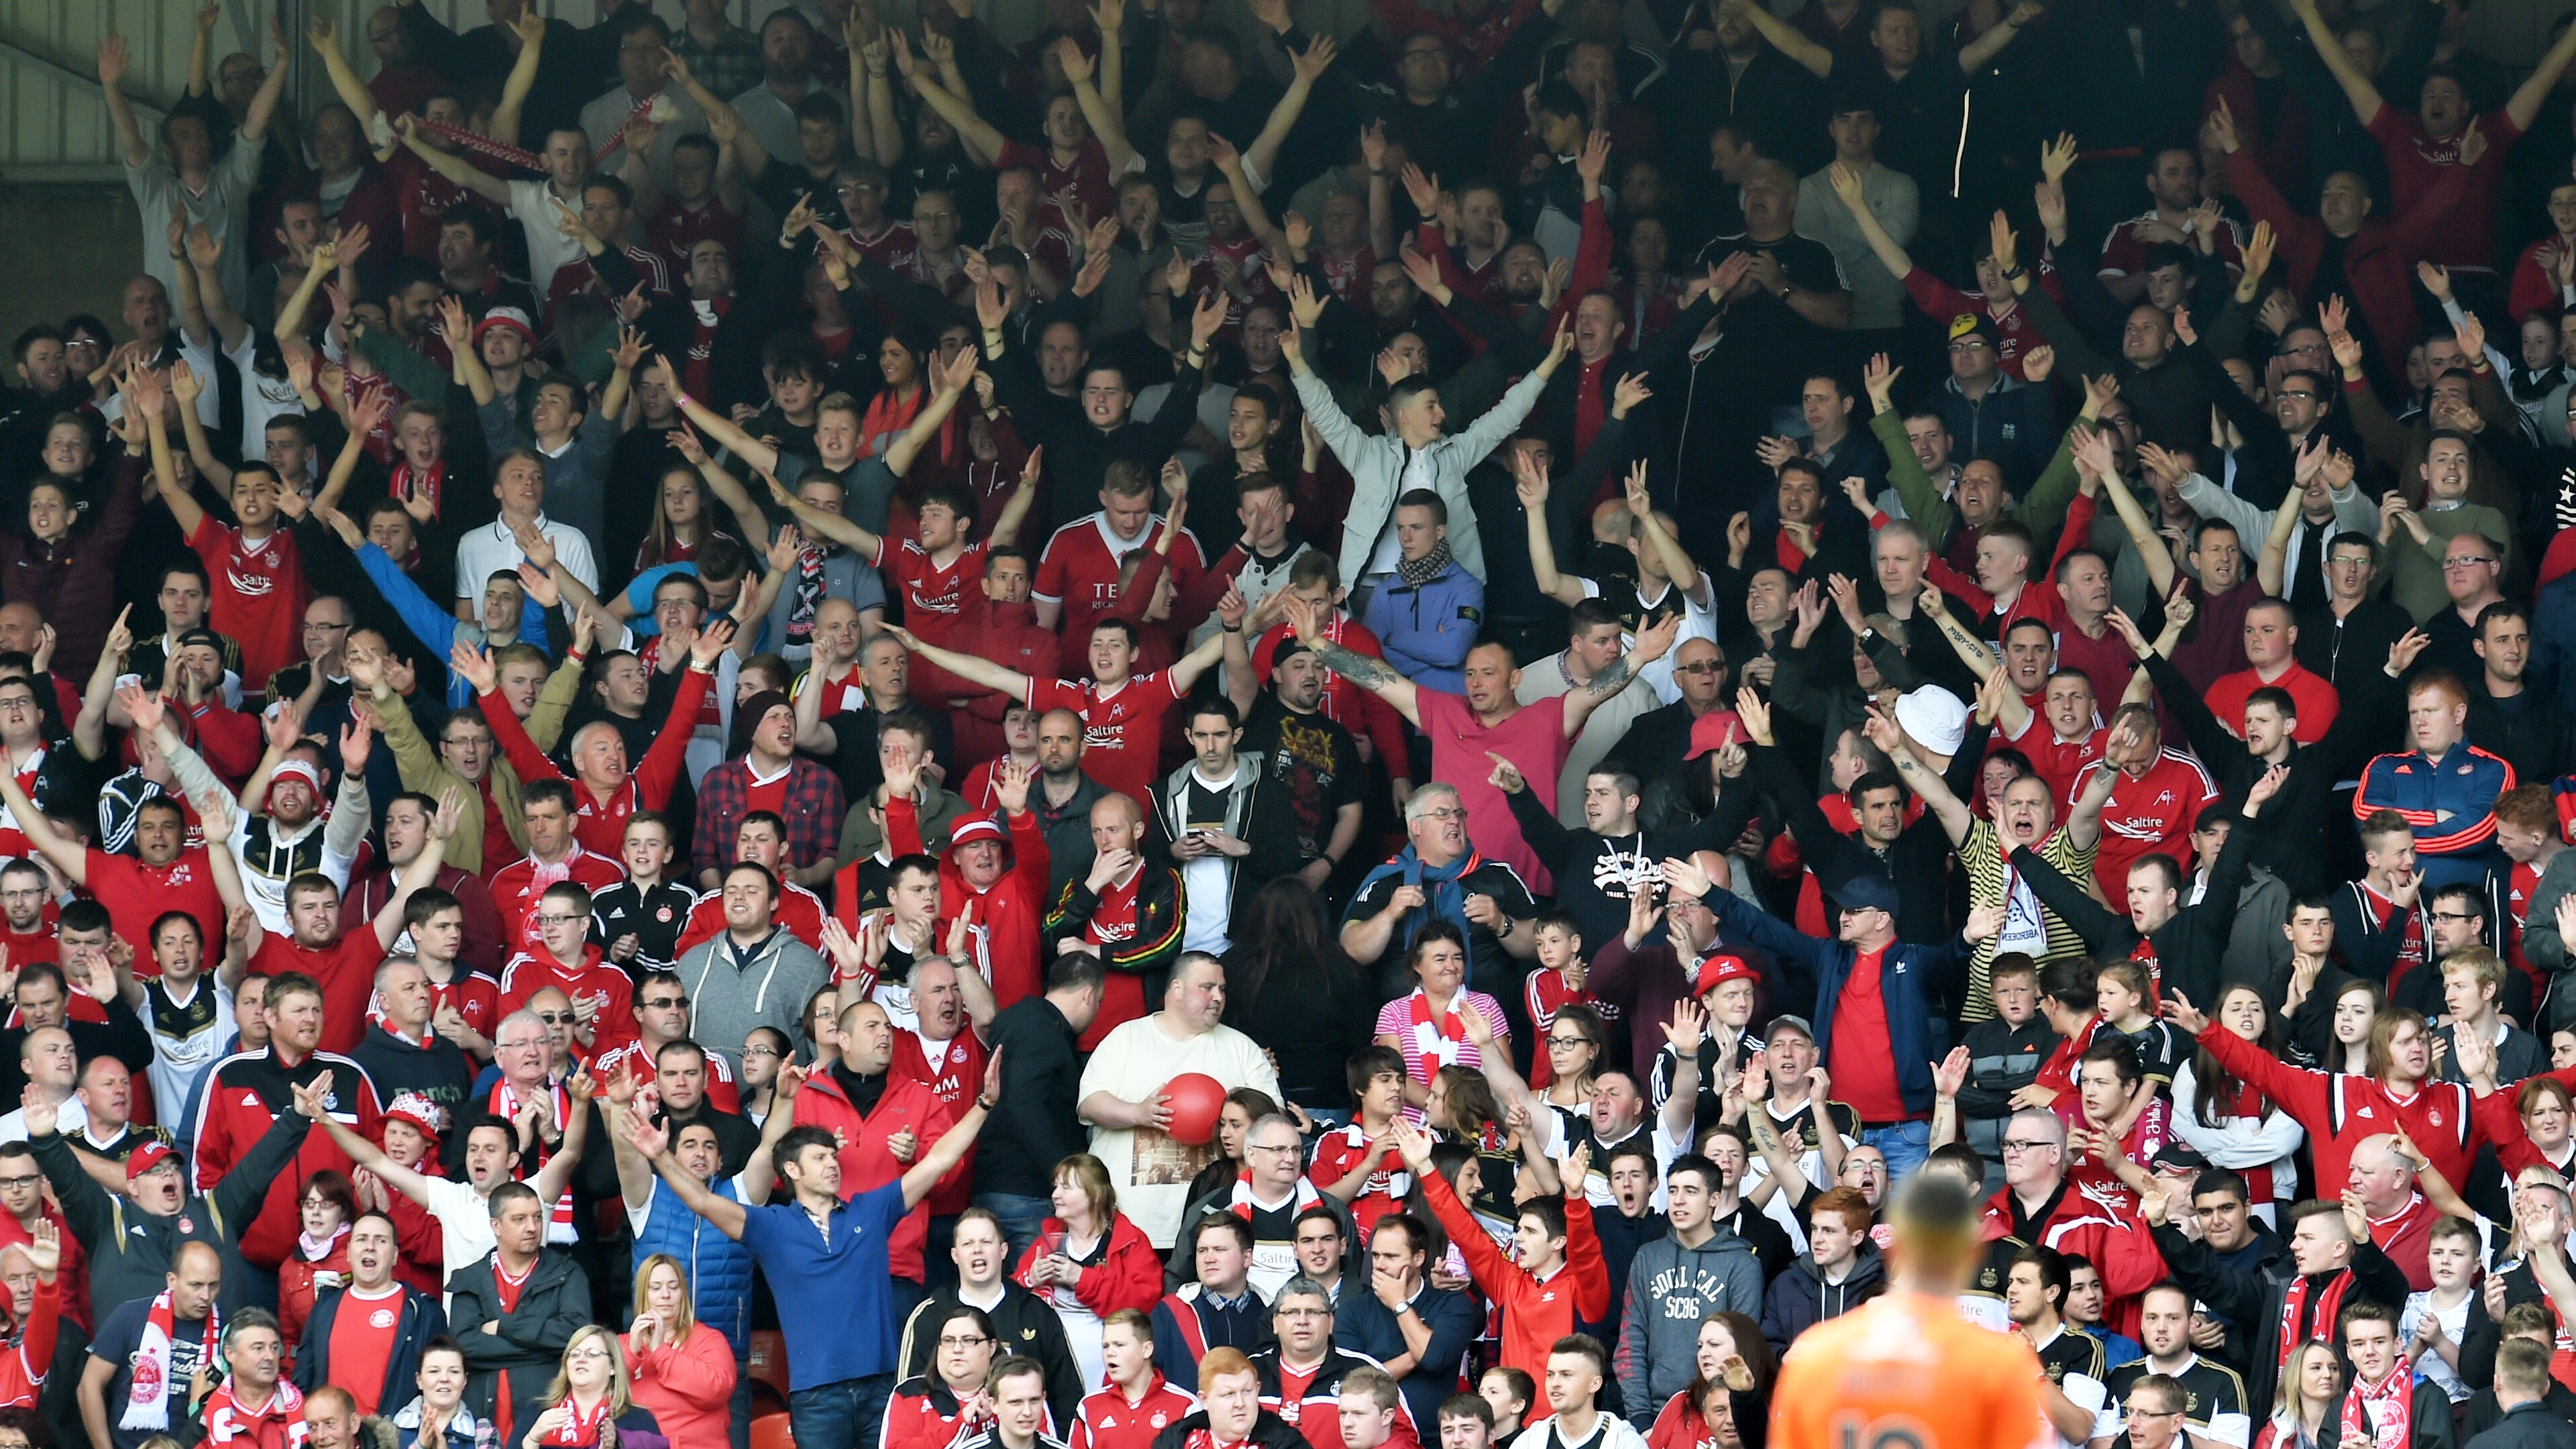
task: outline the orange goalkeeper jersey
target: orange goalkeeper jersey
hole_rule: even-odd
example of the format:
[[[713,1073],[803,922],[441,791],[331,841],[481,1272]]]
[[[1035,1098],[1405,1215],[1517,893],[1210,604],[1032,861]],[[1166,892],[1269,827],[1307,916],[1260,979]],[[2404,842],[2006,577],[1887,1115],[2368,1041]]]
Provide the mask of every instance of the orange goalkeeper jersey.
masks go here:
[[[2042,1367],[2026,1341],[1970,1323],[1949,1300],[1892,1293],[1809,1329],[1791,1346],[1773,1397],[1770,1449],[2030,1449],[2046,1432],[2036,1389]]]

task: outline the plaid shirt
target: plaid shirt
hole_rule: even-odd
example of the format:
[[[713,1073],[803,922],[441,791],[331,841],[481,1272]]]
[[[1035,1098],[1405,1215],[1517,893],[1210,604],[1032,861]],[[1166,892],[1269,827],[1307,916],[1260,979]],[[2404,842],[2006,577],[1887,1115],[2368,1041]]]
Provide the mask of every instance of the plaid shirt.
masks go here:
[[[717,97],[729,100],[757,84],[764,78],[764,61],[757,36],[729,22],[713,47],[699,45],[685,24],[674,28],[670,45],[674,54],[687,63],[698,82]]]
[[[803,868],[834,855],[846,810],[841,782],[833,771],[809,759],[794,757],[786,783],[782,814],[787,826],[787,858],[794,867]],[[745,759],[727,760],[711,769],[697,786],[697,821],[692,864],[698,871],[720,871],[735,860],[739,823],[749,811],[750,771]]]

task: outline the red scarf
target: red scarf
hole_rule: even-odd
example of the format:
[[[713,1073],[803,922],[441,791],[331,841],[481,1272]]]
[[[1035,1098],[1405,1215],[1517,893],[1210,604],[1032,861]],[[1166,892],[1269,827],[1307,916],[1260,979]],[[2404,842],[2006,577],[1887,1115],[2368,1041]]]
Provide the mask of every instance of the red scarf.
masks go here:
[[[884,452],[896,436],[909,428],[928,399],[928,387],[917,387],[909,403],[902,399],[895,388],[887,387],[875,395],[867,405],[862,422],[860,457],[876,456]]]
[[[565,1245],[574,1241],[575,1224],[571,1194],[567,1189],[552,1207],[545,1242]],[[520,1102],[516,1091],[506,1077],[496,1083],[487,1100],[487,1107],[493,1115],[514,1124]],[[557,1083],[550,1086],[552,1117],[559,1131],[563,1130],[573,1107],[564,1085]],[[542,1167],[542,1160],[523,1164],[528,1176],[533,1178]],[[540,1159],[550,1156],[540,1138],[537,1155]]]
[[[1435,1027],[1427,992],[1418,988],[1408,1003],[1419,1056],[1438,1062],[1429,1070],[1436,1072],[1439,1066],[1455,1065],[1458,1056],[1468,1039],[1456,1005],[1464,996],[1463,989],[1451,998],[1451,1005],[1442,1012]],[[1424,1028],[1430,1028],[1432,1034],[1426,1035]]]
[[[2360,1380],[2357,1374],[2350,1392],[2345,1397],[2341,1419],[2341,1435],[2347,1439],[2357,1434],[2372,1440],[2379,1449],[2407,1449],[2411,1446],[2413,1378],[2408,1360],[2401,1354],[2386,1379],[2376,1388]]]
[[[2303,1342],[2331,1343],[2342,1302],[2352,1283],[2352,1274],[2348,1268],[2331,1274],[2320,1295],[2312,1319],[2304,1313],[2313,1280],[2310,1276],[2296,1276],[2286,1289],[2278,1340],[2276,1371],[2286,1372],[2292,1351]],[[2310,1328],[2304,1335],[2299,1332],[2299,1324],[2306,1317]]]
[[[563,1446],[567,1449],[591,1449],[600,1443],[602,1429],[608,1421],[609,1400],[604,1397],[592,1410],[585,1412],[574,1399],[568,1397],[561,1405],[570,1412],[565,1423],[539,1441],[547,1446]]]
[[[415,496],[424,497],[430,505],[433,521],[439,517],[443,488],[447,473],[447,465],[444,458],[424,473],[417,469],[406,458],[396,462],[388,482],[388,495],[400,502]]]

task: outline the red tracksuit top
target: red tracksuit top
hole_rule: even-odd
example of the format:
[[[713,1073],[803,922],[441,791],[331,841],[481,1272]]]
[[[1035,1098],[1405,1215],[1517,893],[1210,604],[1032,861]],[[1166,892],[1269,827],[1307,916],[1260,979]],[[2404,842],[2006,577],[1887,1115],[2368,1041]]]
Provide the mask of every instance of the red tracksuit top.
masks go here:
[[[1551,1347],[1558,1339],[1577,1332],[1580,1323],[1603,1319],[1611,1305],[1611,1286],[1588,1201],[1580,1197],[1565,1201],[1567,1261],[1559,1272],[1542,1281],[1509,1260],[1440,1174],[1425,1174],[1421,1183],[1442,1226],[1465,1258],[1475,1286],[1503,1309],[1501,1364],[1543,1375]]]

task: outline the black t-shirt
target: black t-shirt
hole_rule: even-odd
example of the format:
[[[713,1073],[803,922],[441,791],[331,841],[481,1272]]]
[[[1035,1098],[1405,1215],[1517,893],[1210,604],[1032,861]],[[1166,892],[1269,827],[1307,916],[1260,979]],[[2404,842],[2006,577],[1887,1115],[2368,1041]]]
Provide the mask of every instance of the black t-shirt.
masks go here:
[[[1246,724],[1244,752],[1262,761],[1267,777],[1287,790],[1304,858],[1315,859],[1330,842],[1341,806],[1364,802],[1369,773],[1347,728],[1319,713],[1299,715],[1279,703],[1275,691],[1265,689],[1257,698]]]
[[[781,217],[794,209],[800,199],[810,198],[818,223],[840,230],[848,226],[848,219],[840,203],[839,195],[830,178],[816,179],[798,160],[771,156],[764,167],[750,182],[750,190]]]
[[[111,1440],[116,1449],[137,1449],[159,1431],[118,1429],[131,1392],[134,1369],[153,1299],[137,1298],[120,1305],[102,1322],[89,1350],[91,1356],[115,1366],[104,1396]],[[169,1418],[173,1431],[184,1426],[190,1383],[202,1356],[206,1323],[202,1320],[174,1322],[167,1366]]]

